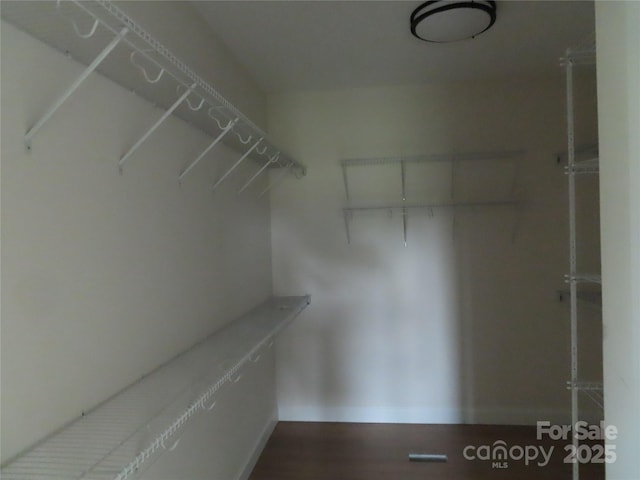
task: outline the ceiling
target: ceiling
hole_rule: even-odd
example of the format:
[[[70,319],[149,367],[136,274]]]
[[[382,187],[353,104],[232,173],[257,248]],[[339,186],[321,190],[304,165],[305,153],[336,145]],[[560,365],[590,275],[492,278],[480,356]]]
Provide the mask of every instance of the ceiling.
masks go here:
[[[558,71],[558,59],[568,47],[580,47],[594,42],[594,1],[529,1],[521,0],[497,1],[497,20],[492,29],[476,38],[451,44],[430,44],[414,38],[409,31],[410,13],[422,2],[401,0],[383,1],[295,1],[291,0],[269,1],[234,0],[230,1],[194,1],[194,5],[236,58],[249,72],[266,93],[334,89],[387,85],[409,84],[543,74]]]

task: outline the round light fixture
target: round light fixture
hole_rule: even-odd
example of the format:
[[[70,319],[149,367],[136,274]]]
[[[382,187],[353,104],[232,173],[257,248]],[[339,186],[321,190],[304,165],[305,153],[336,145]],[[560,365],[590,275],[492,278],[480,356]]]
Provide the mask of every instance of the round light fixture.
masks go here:
[[[474,37],[486,31],[495,23],[497,6],[495,1],[474,0],[470,1],[457,1],[435,0],[422,3],[411,13],[411,33],[420,40],[437,43],[445,43],[458,41]]]

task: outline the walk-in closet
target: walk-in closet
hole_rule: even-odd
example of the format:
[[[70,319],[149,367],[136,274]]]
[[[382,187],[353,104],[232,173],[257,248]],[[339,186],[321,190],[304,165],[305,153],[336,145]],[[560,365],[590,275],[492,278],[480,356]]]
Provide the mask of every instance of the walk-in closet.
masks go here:
[[[1,0],[1,18],[1,403],[0,477],[7,480],[271,480],[495,479],[640,480],[640,185],[640,1],[337,1],[221,1]]]

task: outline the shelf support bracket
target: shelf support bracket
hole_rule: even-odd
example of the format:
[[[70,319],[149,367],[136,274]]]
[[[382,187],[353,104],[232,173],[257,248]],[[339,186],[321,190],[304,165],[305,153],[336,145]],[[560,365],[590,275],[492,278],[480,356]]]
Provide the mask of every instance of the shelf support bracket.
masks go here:
[[[278,152],[265,163],[247,182],[238,190],[238,194],[242,193],[245,189],[255,181],[267,168],[270,165],[277,162],[279,157],[280,153]]]
[[[343,163],[342,164],[342,169],[344,185],[346,197],[347,204],[351,203],[350,202],[350,195],[348,182],[347,167],[348,166]]]
[[[118,163],[120,170],[128,159],[144,142],[177,108],[192,92],[196,88],[195,82],[191,87],[188,88],[170,108],[163,113],[163,114],[152,126],[122,157]]]
[[[214,148],[222,139],[233,127],[239,120],[239,118],[234,118],[236,119],[230,121],[227,126],[223,128],[222,132],[212,141],[190,165],[181,172],[179,176],[180,182],[186,174],[199,163],[204,156],[208,154],[210,150]]]
[[[345,230],[348,244],[350,245],[351,244],[350,225],[351,213],[352,212],[347,209],[343,209],[343,213],[345,225]]]
[[[214,192],[218,186],[242,163],[258,146],[262,142],[263,138],[261,137],[258,141],[253,144],[250,149],[245,152],[237,162],[223,174],[221,178],[216,182],[212,188]]]
[[[406,201],[406,181],[405,162],[401,160],[400,162],[401,172],[402,201],[404,205]],[[402,212],[403,220],[403,238],[405,248],[407,245],[407,220],[408,212],[406,208],[403,208]]]
[[[25,140],[26,148],[30,151],[32,139],[41,128],[54,114],[58,109],[77,89],[111,52],[125,36],[129,30],[124,27],[119,33],[100,53],[93,61],[67,89],[63,93],[49,108],[45,113],[28,131],[25,135]]]
[[[403,208],[402,214],[403,218],[403,235],[404,245],[406,248],[407,244],[407,222],[408,212],[406,208]]]
[[[263,196],[278,184],[282,180],[292,167],[295,163],[291,162],[283,170],[274,181],[267,186],[260,194],[257,198],[261,198]]]

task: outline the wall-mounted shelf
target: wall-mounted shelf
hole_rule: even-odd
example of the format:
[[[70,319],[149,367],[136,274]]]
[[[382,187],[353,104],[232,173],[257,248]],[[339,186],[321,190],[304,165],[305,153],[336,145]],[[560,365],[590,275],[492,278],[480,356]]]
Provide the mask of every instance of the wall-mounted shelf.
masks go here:
[[[288,325],[310,302],[310,296],[296,297],[274,297],[159,368],[16,458],[2,467],[1,475],[4,480],[124,480],[141,470],[164,451],[180,448],[179,438],[185,428],[199,416],[214,413],[216,397],[222,388],[240,380],[244,370],[259,360],[262,350],[270,347],[278,333]]]
[[[602,306],[602,293],[600,289],[597,290],[593,289],[584,289],[576,291],[578,301],[601,308]],[[570,298],[570,290],[566,289],[564,290],[560,290],[557,292],[559,301],[563,302],[566,299]]]
[[[141,126],[140,137],[119,157],[118,164],[120,169],[133,159],[136,151],[171,114],[175,115],[211,136],[213,140],[177,175],[180,181],[201,162],[218,143],[223,142],[241,153],[240,157],[214,185],[214,189],[223,181],[248,157],[259,163],[261,168],[239,191],[243,190],[267,169],[280,168],[302,177],[306,172],[305,167],[277,147],[266,134],[210,85],[138,24],[121,9],[107,0],[61,0],[46,2],[4,2],[2,6],[2,18],[35,37],[86,65],[84,70],[27,131],[24,142],[30,150],[37,134],[55,114],[59,108],[95,70],[163,109],[164,113],[150,126]]]
[[[569,165],[567,152],[565,152],[558,154],[556,159],[558,164],[565,163],[565,173],[584,174],[599,174],[599,154],[598,145],[588,145],[579,148],[575,148],[573,154],[574,158],[572,163]]]
[[[567,381],[567,388],[570,390],[575,390],[584,394],[588,398],[597,406],[600,408],[604,408],[604,400],[603,383],[599,382],[579,381],[573,382]]]
[[[601,284],[602,280],[601,275],[597,274],[578,273],[574,273],[570,275],[565,275],[567,283],[586,283]]]
[[[523,155],[524,151],[508,151],[434,154],[427,155],[372,158],[365,158],[343,159],[339,161],[342,171],[347,207],[343,208],[343,212],[347,241],[351,244],[351,231],[350,224],[354,215],[369,212],[387,212],[391,214],[398,213],[402,216],[404,245],[407,246],[408,216],[418,211],[427,211],[432,217],[435,210],[448,210],[453,212],[454,218],[453,226],[455,236],[456,212],[461,209],[489,207],[513,207],[518,208],[523,202],[513,198],[515,194],[518,169],[517,159]],[[503,199],[459,200],[455,198],[456,172],[459,165],[467,162],[496,161],[501,161],[505,160],[514,162],[514,171],[509,194],[510,198]],[[401,201],[396,204],[353,206],[351,196],[348,172],[349,168],[360,167],[380,166],[381,165],[398,165],[401,189]],[[424,164],[427,163],[450,163],[450,199],[446,201],[415,204],[407,203],[407,189],[406,184],[407,170],[411,164]],[[516,221],[512,234],[514,238],[518,222]]]
[[[348,168],[353,167],[363,167],[381,165],[397,164],[400,168],[399,172],[401,179],[403,200],[406,198],[405,182],[407,165],[416,164],[440,162],[445,162],[451,164],[451,186],[455,184],[456,165],[460,162],[470,162],[501,160],[509,160],[514,161],[525,152],[519,150],[517,151],[476,152],[468,153],[451,153],[424,155],[389,157],[367,158],[341,159],[340,164],[342,169],[344,185],[347,202],[351,202],[348,175]],[[512,185],[512,191],[515,187],[515,174]]]
[[[436,211],[441,210],[447,210],[454,211],[462,209],[468,209],[488,207],[512,207],[516,208],[522,204],[519,200],[506,200],[480,201],[466,202],[462,201],[458,202],[449,202],[418,204],[396,205],[370,206],[348,207],[343,209],[346,233],[348,243],[351,244],[351,228],[350,224],[353,219],[354,215],[371,212],[380,212],[387,213],[391,215],[398,214],[402,216],[403,222],[403,237],[405,245],[407,245],[408,225],[408,217],[416,212],[426,212],[429,216],[434,216]]]

